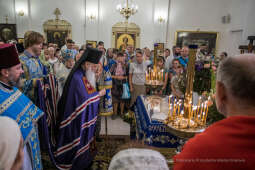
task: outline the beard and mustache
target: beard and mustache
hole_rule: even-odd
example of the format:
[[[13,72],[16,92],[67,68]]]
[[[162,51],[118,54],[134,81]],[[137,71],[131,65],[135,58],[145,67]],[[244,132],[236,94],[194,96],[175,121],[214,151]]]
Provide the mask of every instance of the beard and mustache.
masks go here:
[[[96,73],[93,71],[92,70],[90,67],[88,70],[87,68],[85,75],[86,73],[86,77],[89,82],[93,88],[96,88]]]
[[[180,56],[180,53],[176,52],[175,53],[176,56]]]
[[[9,85],[13,87],[14,86],[18,88],[20,87],[20,76],[19,78],[15,80],[16,79],[12,76],[10,76],[8,82]]]

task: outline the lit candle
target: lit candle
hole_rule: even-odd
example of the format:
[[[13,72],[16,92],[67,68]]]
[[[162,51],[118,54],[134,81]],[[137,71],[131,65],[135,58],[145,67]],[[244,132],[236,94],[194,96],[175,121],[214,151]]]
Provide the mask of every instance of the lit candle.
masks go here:
[[[198,104],[197,106],[200,106],[201,102],[201,97],[199,97]]]
[[[180,113],[181,102],[180,104],[179,102],[178,111],[179,117],[181,112]]]
[[[205,112],[207,107],[207,102],[205,102],[204,107],[204,111],[202,112]]]
[[[205,113],[205,115],[203,123],[205,126],[207,118],[207,113]]]
[[[169,112],[171,112],[171,105],[170,100],[171,102],[171,96],[169,96]]]
[[[191,115],[191,120],[192,120],[195,112],[197,108],[197,106],[193,106],[192,112]]]
[[[190,120],[191,115],[192,105],[192,101],[189,102],[188,113],[188,117]]]
[[[180,116],[181,117],[183,117],[184,113],[184,111],[182,109]]]
[[[176,115],[178,118],[179,112],[179,102],[177,102],[176,105]]]
[[[195,117],[196,112],[197,108],[197,106],[194,106],[193,115],[192,113],[192,118],[190,119],[194,119]]]
[[[173,108],[173,116],[175,117],[176,108],[176,104],[174,103],[176,103],[176,99],[174,99]]]
[[[205,112],[203,112],[201,120],[202,124],[204,124]]]
[[[177,100],[176,107],[176,116],[180,115],[179,114],[179,102]]]
[[[196,113],[196,117],[194,118],[196,118],[196,122],[198,122],[199,112],[199,110],[200,106],[199,105]]]
[[[194,117],[195,118],[197,118],[199,111],[200,106],[197,106],[196,111]]]
[[[191,114],[193,113],[189,113],[188,120],[188,126],[190,126]],[[189,109],[190,109],[190,108],[189,107]]]
[[[205,103],[207,103],[206,106],[206,114],[208,111],[208,101]]]
[[[152,73],[150,67],[149,70],[149,75],[150,73],[149,77],[150,75],[150,80],[152,80]]]
[[[196,121],[198,125],[198,120],[200,120],[200,115],[197,115],[197,118]]]
[[[200,109],[200,114],[201,116],[204,108],[204,104],[202,102],[202,105]]]
[[[205,115],[204,122],[204,126],[206,123],[206,121],[208,113],[208,101],[207,103]]]
[[[163,69],[162,68],[161,73],[162,81],[164,81],[163,73]]]

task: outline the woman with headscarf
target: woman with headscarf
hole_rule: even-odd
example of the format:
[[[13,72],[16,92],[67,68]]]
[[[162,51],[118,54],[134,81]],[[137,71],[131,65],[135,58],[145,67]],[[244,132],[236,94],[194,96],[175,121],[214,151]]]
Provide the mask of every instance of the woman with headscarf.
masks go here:
[[[15,121],[8,117],[2,116],[0,116],[0,170],[17,170],[21,169],[23,162],[24,153],[23,152],[23,139],[18,125]]]

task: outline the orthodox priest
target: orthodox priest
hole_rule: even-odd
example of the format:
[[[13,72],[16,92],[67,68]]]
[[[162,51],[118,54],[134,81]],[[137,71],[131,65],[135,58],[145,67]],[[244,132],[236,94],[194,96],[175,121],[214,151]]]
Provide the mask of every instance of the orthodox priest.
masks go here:
[[[105,89],[98,91],[96,89],[96,80],[99,75],[97,74],[98,64],[101,56],[101,52],[96,49],[88,48],[84,53],[79,61],[75,65],[69,75],[67,79],[64,87],[63,94],[58,104],[59,121],[59,128],[58,137],[57,148],[54,154],[55,159],[57,164],[59,168],[66,169],[83,169],[87,168],[90,164],[93,158],[91,154],[91,144],[94,139],[94,135],[95,123],[97,119],[99,102],[101,97],[105,96]]]
[[[23,137],[24,143],[24,157],[23,170],[38,170],[42,169],[41,159],[40,152],[40,147],[38,137],[37,122],[39,118],[43,115],[43,112],[33,104],[31,100],[19,91],[15,86],[18,86],[21,74],[23,74],[22,68],[15,45],[7,44],[0,45],[0,97],[0,116],[6,116],[11,118],[15,120],[18,124],[20,128]]]

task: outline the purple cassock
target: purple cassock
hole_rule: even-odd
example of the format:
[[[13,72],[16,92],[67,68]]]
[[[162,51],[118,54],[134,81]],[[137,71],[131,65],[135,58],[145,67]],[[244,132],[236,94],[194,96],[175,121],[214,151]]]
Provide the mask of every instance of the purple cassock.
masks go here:
[[[58,136],[57,141],[57,149],[54,153],[55,160],[59,167],[65,169],[83,169],[87,167],[91,162],[93,158],[90,154],[90,146],[92,141],[94,137],[94,133],[95,123],[97,119],[99,101],[100,99],[98,92],[90,85],[85,76],[84,71],[80,68],[74,72],[70,84],[66,100],[66,105],[60,106],[65,108],[62,116],[60,120]]]
[[[102,53],[96,49],[88,48],[83,54],[81,58],[75,65],[68,77],[65,84],[62,96],[58,104],[58,129],[56,141],[56,146],[54,152],[55,163],[59,169],[67,169],[78,170],[87,168],[90,164],[93,158],[91,151],[91,145],[94,138],[94,132],[96,120],[97,120],[98,108],[100,97],[98,92],[91,85],[86,78],[85,72],[81,67],[84,62],[88,62],[96,64],[98,63]]]
[[[44,149],[48,149],[50,157],[52,161],[58,169],[65,170],[81,170],[86,168],[90,165],[93,158],[91,150],[91,144],[94,139],[94,131],[97,118],[99,101],[100,99],[99,93],[90,84],[85,75],[85,71],[80,67],[85,61],[98,64],[101,54],[101,52],[95,49],[88,49],[84,53],[80,60],[77,62],[67,78],[62,95],[57,105],[57,111],[55,102],[56,103],[58,94],[57,92],[57,84],[51,76],[43,81],[38,82],[39,92],[39,106],[46,113],[39,123],[41,135],[41,143]]]

